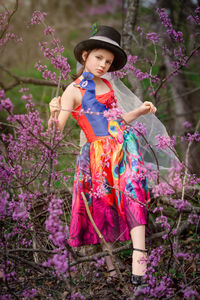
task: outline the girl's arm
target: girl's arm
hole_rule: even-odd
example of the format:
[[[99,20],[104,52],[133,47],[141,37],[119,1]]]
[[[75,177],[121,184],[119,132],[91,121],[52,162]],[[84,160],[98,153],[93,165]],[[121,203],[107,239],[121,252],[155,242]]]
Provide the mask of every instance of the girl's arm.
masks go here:
[[[64,92],[62,96],[63,97],[53,98],[49,104],[50,108],[50,114],[51,114],[50,118],[48,122],[48,127],[52,127],[54,121],[55,122],[56,120],[56,125],[59,130],[62,131],[68,119],[70,114],[74,107],[75,101],[75,96],[76,94],[74,90],[74,86],[73,85],[69,85]]]
[[[149,113],[155,113],[157,109],[156,108],[151,102],[145,101],[140,107],[134,110],[129,112],[122,115],[122,118],[128,123],[130,123],[142,115]]]

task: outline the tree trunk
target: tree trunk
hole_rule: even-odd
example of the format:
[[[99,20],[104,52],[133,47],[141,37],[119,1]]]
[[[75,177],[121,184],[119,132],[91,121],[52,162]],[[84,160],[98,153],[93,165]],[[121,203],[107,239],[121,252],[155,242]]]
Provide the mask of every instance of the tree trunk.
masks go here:
[[[132,52],[132,46],[133,34],[137,19],[138,8],[139,4],[139,0],[130,0],[126,1],[126,14],[123,26],[122,35],[122,47],[125,51],[127,55],[131,54]],[[133,75],[133,73],[129,72],[128,75],[128,79],[131,86],[132,91],[141,99],[143,98],[142,88],[141,85],[140,80]]]

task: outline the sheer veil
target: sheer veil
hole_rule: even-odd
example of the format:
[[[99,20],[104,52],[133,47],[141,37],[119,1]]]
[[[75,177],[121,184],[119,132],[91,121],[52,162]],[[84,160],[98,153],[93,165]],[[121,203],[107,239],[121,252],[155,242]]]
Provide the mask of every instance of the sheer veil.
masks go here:
[[[146,128],[147,134],[143,137],[142,135],[138,136],[140,148],[144,161],[146,167],[156,171],[160,171],[162,175],[166,175],[173,164],[179,161],[175,153],[171,149],[167,148],[166,150],[158,149],[156,146],[158,142],[156,136],[159,135],[166,137],[170,137],[169,136],[165,127],[159,119],[155,115],[151,114],[148,114],[141,116],[130,124],[134,126],[135,122],[143,123]],[[121,80],[115,77],[113,79],[112,74],[108,73],[103,77],[110,81],[114,91],[114,94],[117,100],[118,106],[121,109],[125,112],[128,112],[137,108],[143,103],[129,88],[127,88]],[[81,131],[80,138],[80,147],[87,141],[83,132]],[[77,67],[78,70],[81,66],[79,63]]]

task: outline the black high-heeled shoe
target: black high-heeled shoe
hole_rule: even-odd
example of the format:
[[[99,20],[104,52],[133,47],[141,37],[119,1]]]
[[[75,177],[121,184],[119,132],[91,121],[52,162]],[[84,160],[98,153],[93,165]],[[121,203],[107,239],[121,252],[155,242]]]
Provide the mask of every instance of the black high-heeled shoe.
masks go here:
[[[131,276],[130,280],[132,285],[137,286],[142,285],[144,282],[144,276],[134,275],[136,274],[131,274]]]
[[[131,274],[131,278],[130,279],[131,283],[135,286],[139,286],[143,284],[144,284],[144,276],[139,275]],[[145,253],[147,253],[147,250],[140,249],[134,248],[133,249],[133,250]]]

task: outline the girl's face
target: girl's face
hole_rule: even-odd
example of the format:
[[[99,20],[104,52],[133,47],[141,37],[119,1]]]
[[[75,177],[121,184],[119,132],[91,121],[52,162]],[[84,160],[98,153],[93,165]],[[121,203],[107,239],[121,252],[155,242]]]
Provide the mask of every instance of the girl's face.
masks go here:
[[[99,77],[104,75],[109,69],[114,59],[114,54],[111,52],[105,49],[93,49],[89,54],[87,58],[87,51],[83,51],[82,56],[82,57],[85,62],[85,64],[84,71],[92,73],[94,76]]]

